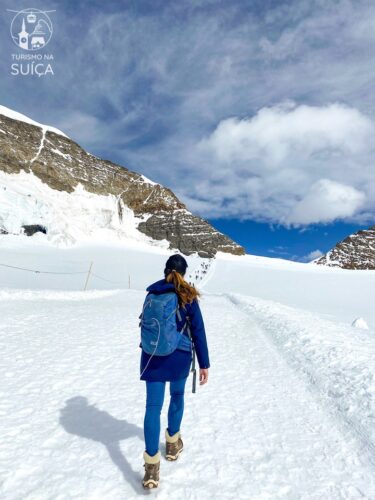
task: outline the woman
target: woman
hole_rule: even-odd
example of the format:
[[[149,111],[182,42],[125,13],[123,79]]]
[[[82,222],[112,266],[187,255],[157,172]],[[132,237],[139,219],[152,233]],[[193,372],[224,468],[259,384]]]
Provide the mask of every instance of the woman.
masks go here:
[[[165,432],[166,440],[166,459],[171,460],[176,460],[183,449],[183,444],[180,433],[180,427],[183,415],[184,405],[184,391],[192,360],[192,350],[191,339],[194,345],[200,369],[199,376],[200,385],[207,384],[208,378],[209,358],[204,323],[198,302],[199,292],[184,280],[187,264],[183,256],[176,254],[167,259],[164,271],[165,278],[154,283],[147,288],[149,294],[161,294],[173,292],[177,294],[180,314],[176,318],[178,332],[183,332],[176,350],[165,356],[154,356],[142,350],[141,361],[141,380],[146,380],[146,409],[144,421],[145,450],[144,455],[145,474],[143,480],[143,487],[148,488],[157,487],[159,482],[160,456],[159,446],[160,428],[160,415],[164,399],[166,381],[170,381],[170,400],[168,412],[168,426]],[[191,340],[188,336],[185,326],[187,321],[190,326]]]

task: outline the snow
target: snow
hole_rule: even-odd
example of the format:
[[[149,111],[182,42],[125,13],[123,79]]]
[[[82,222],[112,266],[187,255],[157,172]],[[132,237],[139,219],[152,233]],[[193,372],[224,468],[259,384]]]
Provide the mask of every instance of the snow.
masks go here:
[[[156,186],[154,185],[158,185],[159,184],[155,182],[146,177],[147,176],[142,175],[140,176],[143,180],[143,181],[147,183]]]
[[[368,330],[369,328],[366,322],[363,318],[358,318],[353,321],[352,326],[356,328]]]
[[[42,128],[44,132],[48,130],[57,134],[67,137],[64,133],[57,128],[42,124],[33,120],[27,116],[20,113],[4,106],[0,104],[0,116],[3,115],[9,118],[20,121],[37,126]]]
[[[18,290],[16,298],[2,297],[0,303],[2,321],[2,395],[0,408],[2,420],[2,498],[80,498],[133,499],[143,493],[140,484],[142,471],[144,388],[138,377],[137,316],[144,296],[144,292],[120,290],[101,297],[91,290],[82,301],[82,292],[36,293],[34,299]],[[210,338],[212,365],[209,384],[193,395],[188,384],[183,430],[185,450],[176,464],[162,461],[160,490],[154,493],[157,498],[259,498],[310,499],[373,498],[375,487],[371,462],[356,434],[344,431],[338,418],[327,409],[322,398],[289,363],[285,352],[280,352],[254,318],[225,295],[207,295],[201,302]],[[165,427],[167,404],[161,416]]]
[[[54,290],[77,291],[83,289],[91,262],[92,264],[92,274],[89,279],[89,288],[108,290],[116,288],[128,288],[130,283],[130,288],[138,290],[145,290],[150,281],[160,279],[160,273],[167,258],[176,251],[163,249],[157,246],[148,246],[143,243],[130,240],[126,242],[111,242],[98,244],[82,243],[67,247],[57,247],[52,243],[45,240],[44,235],[36,233],[33,237],[5,235],[0,235],[0,282],[3,289]],[[189,265],[188,274],[199,276],[193,280],[199,284],[205,275],[202,270],[202,259],[195,255],[187,257]]]
[[[375,416],[375,406],[372,396],[375,386],[374,373],[375,365],[374,358],[375,352],[374,331],[367,333],[353,330],[350,325],[322,318],[318,315],[270,301],[237,294],[229,294],[227,298],[252,317],[283,358],[306,383],[317,398],[337,422],[338,427],[348,436],[354,437],[361,449],[361,453],[374,465],[375,430],[373,424]]]
[[[23,232],[22,225],[39,224],[47,228],[47,234],[44,238],[57,246],[70,246],[77,243],[105,241],[115,242],[122,241],[129,241],[145,247],[156,246],[163,249],[169,248],[169,242],[165,240],[156,241],[137,230],[138,223],[142,221],[147,217],[137,218],[132,210],[128,207],[114,195],[98,195],[85,190],[80,183],[72,193],[54,190],[40,180],[35,174],[22,171],[17,174],[10,174],[0,171],[0,226],[8,232],[17,235]],[[38,157],[44,141],[43,137],[40,146],[32,162]],[[119,215],[119,203],[122,209],[122,219]]]
[[[216,270],[213,278],[207,285],[207,290],[214,292],[235,292],[287,304],[293,307],[314,311],[327,317],[344,321],[351,325],[354,317],[365,317],[371,327],[375,328],[375,311],[373,298],[375,289],[375,272],[362,270],[347,270],[325,266],[318,266],[312,263],[302,263],[249,255],[238,257],[220,253],[216,263]]]
[[[51,151],[60,156],[61,156],[66,159],[70,161],[72,161],[72,159],[71,155],[62,153],[60,150],[56,149],[51,147],[50,150]]]
[[[46,134],[46,129],[43,125],[42,132],[42,136],[40,144],[37,152],[35,156],[31,159],[30,164],[31,165],[36,160],[37,160],[44,146]]]
[[[189,277],[203,293],[201,303],[209,342],[211,365],[209,383],[192,395],[188,381],[182,433],[186,450],[175,464],[162,459],[160,488],[151,493],[156,499],[178,498],[191,500],[200,498],[262,500],[375,499],[375,402],[375,320],[373,304],[375,271],[353,271],[252,256],[221,255],[210,261],[189,255]],[[91,239],[71,246],[58,246],[41,235],[32,237],[5,235],[0,237],[0,324],[1,376],[0,425],[2,444],[0,451],[0,497],[6,499],[135,499],[144,493],[141,487],[145,390],[139,378],[138,317],[148,283],[161,278],[165,261],[172,252],[135,239],[101,242]],[[351,327],[354,318],[366,318],[368,330]],[[91,261],[93,265],[87,291],[83,291]],[[166,427],[167,398],[162,413],[162,429]]]

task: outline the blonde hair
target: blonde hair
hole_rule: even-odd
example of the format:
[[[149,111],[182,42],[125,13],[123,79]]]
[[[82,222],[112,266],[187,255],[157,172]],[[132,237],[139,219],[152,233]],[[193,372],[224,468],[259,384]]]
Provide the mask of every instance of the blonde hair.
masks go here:
[[[192,303],[194,299],[198,299],[201,294],[195,287],[186,282],[181,274],[175,270],[171,270],[167,275],[165,279],[169,283],[173,283],[180,302],[184,308],[187,303]]]

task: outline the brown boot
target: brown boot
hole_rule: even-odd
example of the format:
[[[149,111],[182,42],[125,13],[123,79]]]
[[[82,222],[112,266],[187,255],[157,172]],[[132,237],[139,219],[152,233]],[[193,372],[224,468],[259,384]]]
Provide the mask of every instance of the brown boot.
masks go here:
[[[157,488],[159,483],[160,459],[160,450],[154,456],[150,456],[145,450],[144,454],[144,458],[145,464],[144,463],[145,470],[145,474],[142,483],[144,488]]]
[[[166,430],[165,434],[166,438],[166,459],[172,461],[176,460],[183,449],[183,442],[180,435],[180,432],[175,433],[174,435],[170,436],[167,429]]]

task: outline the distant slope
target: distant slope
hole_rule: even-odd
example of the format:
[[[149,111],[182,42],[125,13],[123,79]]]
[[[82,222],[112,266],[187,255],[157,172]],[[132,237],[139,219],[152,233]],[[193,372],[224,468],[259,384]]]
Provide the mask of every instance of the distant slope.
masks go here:
[[[207,281],[203,282],[203,291],[213,293],[226,293],[231,292],[276,302],[292,307],[323,315],[327,318],[333,318],[351,325],[356,318],[362,317],[368,323],[371,328],[375,328],[375,310],[374,306],[375,282],[375,271],[365,271],[359,272],[324,266],[318,266],[313,263],[301,263],[278,259],[247,255],[239,257],[226,254],[218,254],[212,262]]]
[[[70,232],[70,225],[75,226],[74,212],[84,214],[81,209],[85,206],[87,218],[80,222],[89,236],[99,228],[117,230],[114,226],[105,222],[116,220],[115,225],[119,227],[120,238],[126,238],[130,210],[133,227],[131,232],[140,232],[156,241],[189,255],[196,252],[203,257],[212,257],[218,251],[241,255],[245,253],[243,248],[228,237],[216,230],[205,220],[189,212],[171,190],[117,164],[93,156],[57,129],[42,125],[12,110],[0,106],[0,173],[7,174],[1,178],[0,207],[7,205],[6,211],[0,211],[0,231],[4,233],[11,232],[16,234],[21,232],[24,224],[40,224],[46,227],[48,235],[60,227],[62,239],[79,240],[83,232]],[[30,193],[24,187],[22,196],[29,197],[32,207],[39,206],[33,220],[31,210],[24,210],[27,221],[23,223],[19,216],[19,202],[14,176],[23,172],[32,176],[28,180],[24,178],[23,187],[30,185]],[[53,194],[61,201],[61,193],[74,195],[66,198],[56,211]],[[30,180],[37,176],[45,186],[40,189],[34,189],[36,183]],[[8,197],[5,192],[11,183],[14,192]],[[64,212],[64,206],[69,208],[69,219]],[[44,196],[47,186],[53,191]],[[109,197],[106,204],[103,197]],[[86,202],[91,195],[91,203]],[[10,198],[15,201],[13,207]]]
[[[327,254],[315,261],[316,264],[325,265],[333,267],[340,267],[346,269],[352,269],[375,270],[375,225],[366,230],[361,230],[349,236],[339,243],[331,250]]]

